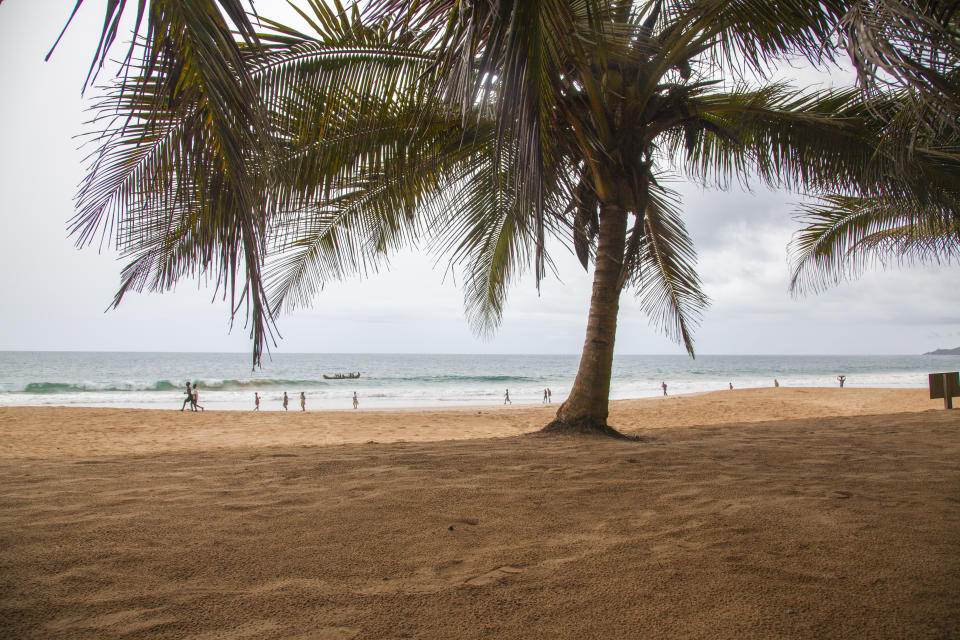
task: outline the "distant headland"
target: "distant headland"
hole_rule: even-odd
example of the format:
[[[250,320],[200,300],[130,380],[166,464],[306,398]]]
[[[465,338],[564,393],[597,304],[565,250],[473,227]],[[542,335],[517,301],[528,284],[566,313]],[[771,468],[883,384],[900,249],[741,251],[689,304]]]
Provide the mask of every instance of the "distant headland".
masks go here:
[[[949,349],[937,349],[922,355],[960,355],[960,347]]]

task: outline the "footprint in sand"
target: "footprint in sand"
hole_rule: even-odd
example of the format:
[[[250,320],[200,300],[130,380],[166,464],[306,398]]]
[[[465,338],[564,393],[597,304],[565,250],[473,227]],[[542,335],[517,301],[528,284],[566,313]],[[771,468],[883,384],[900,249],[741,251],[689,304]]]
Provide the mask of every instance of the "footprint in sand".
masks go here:
[[[522,569],[510,566],[501,566],[478,576],[467,579],[463,584],[475,586],[483,586],[497,582],[511,575],[522,573]]]
[[[478,520],[469,518],[461,518],[452,521],[455,523],[448,526],[448,531],[454,531],[455,529],[454,524],[461,524],[472,526],[476,526],[480,523]]]

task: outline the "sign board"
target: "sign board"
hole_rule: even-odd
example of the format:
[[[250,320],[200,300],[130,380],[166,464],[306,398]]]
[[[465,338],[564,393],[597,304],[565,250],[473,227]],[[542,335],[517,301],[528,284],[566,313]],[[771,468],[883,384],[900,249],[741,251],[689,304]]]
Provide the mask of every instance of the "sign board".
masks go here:
[[[947,372],[945,373],[932,373],[928,375],[930,395],[930,399],[944,398],[945,408],[952,408],[952,397],[956,396],[960,396],[960,373],[956,372]]]

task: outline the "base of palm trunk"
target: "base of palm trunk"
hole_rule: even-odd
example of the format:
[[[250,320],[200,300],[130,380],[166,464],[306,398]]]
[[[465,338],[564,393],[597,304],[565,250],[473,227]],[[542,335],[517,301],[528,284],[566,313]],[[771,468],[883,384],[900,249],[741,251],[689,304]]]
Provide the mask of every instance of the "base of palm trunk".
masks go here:
[[[626,435],[607,425],[605,421],[594,418],[586,417],[568,420],[555,419],[547,425],[540,431],[541,433],[562,434],[600,435],[625,440],[635,441],[640,438]]]

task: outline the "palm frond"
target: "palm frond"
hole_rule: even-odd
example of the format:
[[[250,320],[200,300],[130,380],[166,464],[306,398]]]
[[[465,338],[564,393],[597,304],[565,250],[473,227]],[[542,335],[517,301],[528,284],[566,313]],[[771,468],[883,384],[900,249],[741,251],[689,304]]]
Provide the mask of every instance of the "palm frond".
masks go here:
[[[664,3],[665,22],[677,25],[669,34],[671,39],[682,38],[693,44],[709,47],[706,51],[707,58],[712,64],[722,66],[726,73],[741,77],[755,73],[765,76],[776,62],[792,56],[801,56],[815,64],[826,64],[834,62],[836,51],[823,45],[835,31],[836,26],[848,8],[849,2],[844,0],[830,0],[814,3],[804,0],[669,0]],[[645,5],[651,6],[654,1],[650,0]],[[674,46],[666,43],[668,50]]]
[[[644,229],[638,249],[638,260],[631,276],[641,306],[650,318],[651,324],[663,330],[670,339],[683,344],[689,355],[694,356],[693,333],[709,303],[695,269],[696,255],[673,194],[661,187],[655,187],[650,190],[650,196],[643,218]]]
[[[799,220],[806,226],[795,234],[790,246],[791,261],[794,266],[790,286],[792,293],[819,292],[831,285],[857,277],[874,264],[899,263],[947,263],[960,258],[960,221],[953,215],[958,203],[953,202],[953,210],[930,205],[924,206],[908,198],[880,196],[868,198],[848,197],[833,195],[805,207]]]
[[[923,2],[912,0],[857,0],[839,22],[841,39],[857,71],[860,84],[869,93],[882,93],[890,89],[911,88],[921,99],[919,105],[923,113],[922,120],[938,120],[955,128],[960,108],[958,93],[960,78],[960,6],[951,0],[934,0]]]
[[[265,55],[253,49],[226,59],[214,52],[207,40],[230,34],[205,31],[204,17],[189,13],[193,5],[185,3],[177,8],[194,20],[179,33],[167,35],[159,64],[140,68],[140,74],[117,82],[98,104],[97,122],[104,123],[92,142],[98,146],[91,157],[91,168],[78,196],[79,210],[70,227],[81,245],[99,233],[111,233],[123,256],[133,256],[140,277],[125,277],[116,304],[131,287],[169,288],[177,278],[190,274],[212,274],[218,287],[231,296],[231,310],[238,312],[236,277],[239,268],[245,272],[238,300],[248,302],[247,316],[252,326],[255,364],[272,334],[271,323],[276,314],[266,297],[261,273],[269,234],[285,227],[277,223],[283,211],[300,207],[320,194],[330,195],[343,185],[353,165],[374,166],[382,162],[383,146],[370,148],[371,135],[357,136],[354,126],[369,127],[399,103],[391,99],[413,85],[427,60],[418,41],[402,48],[385,29],[363,29],[345,22],[329,34],[333,42],[321,42],[315,38],[291,42],[288,34],[282,51],[270,40]],[[168,248],[170,221],[189,215],[192,221],[174,249]],[[240,100],[222,85],[232,83],[255,93]],[[327,119],[316,119],[317,105],[338,105],[340,110],[327,110]],[[344,116],[348,113],[366,115],[365,123]],[[150,266],[157,273],[149,277],[141,273]]]
[[[664,146],[674,158],[680,149],[688,150],[686,165],[689,172],[700,179],[725,187],[734,178],[745,184],[755,174],[770,185],[796,190],[851,189],[864,192],[880,190],[893,182],[885,177],[883,157],[878,151],[882,140],[857,90],[811,92],[807,93],[789,89],[783,85],[770,85],[758,90],[739,87],[727,92],[692,97],[690,110],[694,113],[687,121],[687,133],[694,130],[693,145],[689,136],[681,138],[675,130],[665,133]]]
[[[573,57],[582,56],[576,40],[589,37],[587,27],[608,11],[608,3],[596,0],[525,2],[494,0],[490,2],[458,3],[436,0],[419,3],[406,3],[395,0],[376,0],[367,4],[368,14],[377,18],[397,14],[404,15],[405,25],[440,33],[438,47],[443,53],[435,68],[435,92],[465,118],[479,111],[497,122],[499,153],[519,153],[513,189],[518,191],[518,203],[531,209],[535,227],[535,245],[534,267],[538,282],[545,272],[544,250],[545,202],[549,189],[548,178],[562,162],[552,132],[556,117],[552,110],[562,91],[561,80]]]
[[[135,66],[145,68],[147,77],[153,75],[154,66],[160,61],[156,52],[168,39],[171,32],[188,25],[180,22],[182,15],[176,11],[175,4],[191,5],[186,11],[201,19],[209,20],[213,28],[219,28],[227,19],[243,40],[249,44],[256,42],[256,35],[243,0],[156,0],[150,3],[139,0],[137,4],[135,22],[129,46],[122,66]],[[104,23],[96,50],[84,86],[88,86],[96,80],[97,73],[104,65],[117,35],[121,20],[127,8],[127,0],[108,0],[105,8]],[[60,34],[45,58],[48,60],[85,0],[78,0]],[[222,52],[229,58],[236,54],[234,42],[221,40],[219,45],[226,45]],[[142,34],[143,40],[142,46],[137,47],[137,40]],[[146,53],[150,55],[135,56]]]
[[[339,195],[320,199],[287,211],[274,233],[276,239],[275,256],[268,264],[270,297],[273,308],[279,310],[283,304],[290,308],[309,304],[313,296],[329,281],[378,270],[396,249],[429,240],[435,233],[434,228],[444,226],[444,220],[454,218],[458,207],[446,191],[463,180],[470,170],[474,148],[461,146],[462,133],[457,121],[441,120],[429,128],[421,128],[421,135],[409,142],[400,124],[408,116],[400,115],[395,121],[381,124],[401,140],[383,160],[382,166],[357,175],[351,183],[340,183]],[[470,134],[489,138],[489,132]]]
[[[496,144],[497,128],[494,124],[488,134],[486,147],[479,147],[465,167],[466,173],[448,186],[443,206],[437,209],[440,216],[431,218],[429,225],[437,231],[432,243],[434,251],[440,255],[449,255],[449,269],[460,271],[464,292],[465,311],[469,324],[476,334],[482,337],[489,337],[500,324],[509,287],[529,268],[552,269],[552,262],[545,248],[544,235],[553,236],[560,232],[550,214],[562,199],[563,181],[552,182],[555,188],[546,194],[545,215],[539,219],[530,213],[535,209],[529,200],[530,194],[516,189],[516,174],[520,171],[518,150]]]
[[[101,143],[78,195],[78,214],[70,224],[79,244],[89,243],[97,233],[115,232],[117,246],[134,246],[149,234],[156,205],[175,213],[182,202],[193,202],[206,211],[192,230],[196,250],[179,253],[184,261],[196,261],[230,300],[233,315],[244,303],[254,342],[253,357],[255,364],[272,335],[271,313],[264,298],[260,271],[268,212],[261,194],[273,180],[269,167],[272,149],[255,84],[243,64],[240,46],[229,29],[228,17],[250,43],[256,39],[247,17],[237,0],[190,0],[179,2],[158,0],[149,4],[139,2],[137,31],[145,17],[146,36],[132,45],[126,61],[128,71],[100,104],[101,118],[110,120],[106,128],[94,136]],[[121,0],[108,2],[107,17],[98,53],[101,62],[116,34],[116,25],[126,4]],[[130,150],[142,142],[150,148],[145,154]],[[140,193],[152,206],[146,208],[134,202]],[[244,282],[238,289],[236,275],[242,271]],[[123,209],[123,220],[114,218]],[[178,272],[191,271],[185,265]]]

